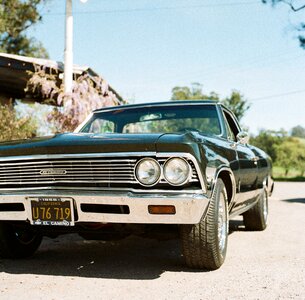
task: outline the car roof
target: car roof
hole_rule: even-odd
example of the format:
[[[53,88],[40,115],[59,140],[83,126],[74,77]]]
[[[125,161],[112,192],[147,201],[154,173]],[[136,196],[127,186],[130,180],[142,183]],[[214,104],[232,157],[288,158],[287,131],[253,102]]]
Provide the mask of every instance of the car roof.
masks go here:
[[[127,109],[151,107],[166,106],[186,105],[187,104],[194,105],[198,105],[205,104],[216,105],[220,103],[218,101],[210,100],[181,100],[177,101],[154,102],[135,104],[131,104],[123,105],[108,107],[97,109],[93,111],[94,113],[112,110],[121,109]]]

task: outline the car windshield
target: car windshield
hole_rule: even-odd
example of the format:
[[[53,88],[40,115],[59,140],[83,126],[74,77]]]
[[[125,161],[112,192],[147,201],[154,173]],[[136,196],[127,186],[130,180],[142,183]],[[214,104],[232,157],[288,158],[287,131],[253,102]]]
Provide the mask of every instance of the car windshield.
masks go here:
[[[79,132],[102,134],[109,133],[167,133],[171,133],[191,131],[196,131],[208,135],[217,135],[221,134],[221,130],[219,122],[217,110],[215,105],[200,104],[202,105],[177,105],[161,106],[126,108],[122,107],[115,110],[94,113],[92,117]]]

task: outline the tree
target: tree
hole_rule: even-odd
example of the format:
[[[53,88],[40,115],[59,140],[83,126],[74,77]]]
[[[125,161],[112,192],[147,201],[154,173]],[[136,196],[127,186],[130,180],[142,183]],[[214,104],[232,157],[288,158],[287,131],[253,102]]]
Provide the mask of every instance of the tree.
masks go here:
[[[291,131],[291,136],[294,137],[305,138],[305,128],[299,125],[294,127],[293,127]]]
[[[293,12],[297,12],[301,10],[305,9],[305,4],[300,4],[298,5],[293,3],[293,0],[289,1],[285,0],[262,0],[263,3],[266,4],[268,3],[274,6],[280,3],[282,3],[288,5]],[[305,35],[300,32],[305,32],[305,23],[301,22],[297,27],[297,29],[300,33],[298,36],[299,41],[300,45],[304,50],[305,48]]]
[[[224,99],[220,99],[218,94],[214,92],[210,92],[210,94],[204,94],[202,88],[204,87],[199,83],[191,83],[191,87],[183,86],[177,86],[172,89],[172,93],[171,100],[213,100],[218,101],[222,103],[227,107],[234,113],[238,120],[242,119],[246,112],[250,107],[250,105],[241,93],[237,90],[233,90],[230,96]]]
[[[38,10],[38,6],[49,0],[2,0],[0,4],[0,52],[44,58],[48,57],[47,51],[43,47],[41,43],[34,38],[27,35],[27,29],[33,26],[43,19]]]
[[[260,130],[259,134],[255,137],[251,137],[250,142],[251,144],[260,148],[269,154],[273,161],[276,166],[284,168],[285,172],[285,176],[287,176],[290,169],[296,169],[300,171],[301,177],[305,171],[305,143],[300,139],[286,136],[288,135],[284,130],[276,131],[264,130]]]
[[[12,105],[0,105],[0,141],[14,140],[19,139],[23,139],[27,138],[34,137],[36,133],[36,129],[35,125],[31,122],[29,118],[18,118],[17,114]]]
[[[219,100],[219,95],[214,92],[212,92],[208,95],[203,94],[202,88],[203,86],[199,83],[192,83],[191,86],[192,87],[182,86],[183,87],[177,86],[172,89],[172,93],[171,100],[202,100],[206,99],[211,100]]]
[[[305,170],[305,144],[303,143],[304,144],[300,144],[298,148],[297,155],[298,165],[297,169],[300,170],[300,175],[303,176],[304,176]]]
[[[276,146],[275,145],[276,153],[276,165],[281,167],[285,169],[285,176],[287,176],[290,169],[294,168],[301,171],[301,175],[303,175],[305,167],[305,148],[304,144],[301,144],[299,140],[294,138],[288,138],[282,143]]]
[[[241,120],[245,114],[246,112],[250,107],[251,106],[240,92],[236,90],[233,90],[230,97],[225,98],[222,102],[226,107],[230,108],[235,115],[238,120]]]
[[[276,147],[282,144],[285,140],[287,136],[286,132],[284,130],[278,131],[274,131],[261,129],[258,135],[254,137],[253,135],[250,140],[250,144],[260,148],[270,155],[273,161],[277,161],[277,151]]]

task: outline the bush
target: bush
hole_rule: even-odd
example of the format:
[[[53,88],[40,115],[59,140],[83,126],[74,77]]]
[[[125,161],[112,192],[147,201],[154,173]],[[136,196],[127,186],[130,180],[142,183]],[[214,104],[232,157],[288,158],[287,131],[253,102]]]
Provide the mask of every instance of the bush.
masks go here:
[[[0,141],[4,141],[11,140],[31,138],[36,135],[36,127],[33,123],[29,118],[18,118],[15,110],[12,105],[0,105]]]

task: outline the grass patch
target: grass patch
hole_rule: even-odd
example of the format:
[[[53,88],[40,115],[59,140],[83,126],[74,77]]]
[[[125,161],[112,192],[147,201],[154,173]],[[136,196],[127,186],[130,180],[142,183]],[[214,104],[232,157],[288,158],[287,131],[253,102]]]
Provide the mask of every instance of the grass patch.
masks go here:
[[[305,138],[299,138],[297,139],[301,142],[300,143],[305,145]]]
[[[273,177],[275,181],[292,181],[303,182],[305,181],[305,177],[300,175],[300,171],[296,169],[290,169],[286,177],[285,174],[285,169],[280,167],[275,166],[274,168],[273,166]]]
[[[294,182],[305,182],[305,177],[301,176],[296,176],[298,177],[274,177],[273,179],[276,181]]]

